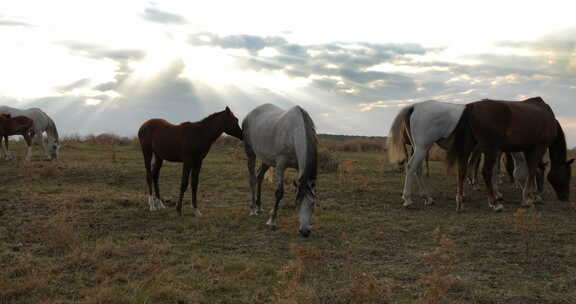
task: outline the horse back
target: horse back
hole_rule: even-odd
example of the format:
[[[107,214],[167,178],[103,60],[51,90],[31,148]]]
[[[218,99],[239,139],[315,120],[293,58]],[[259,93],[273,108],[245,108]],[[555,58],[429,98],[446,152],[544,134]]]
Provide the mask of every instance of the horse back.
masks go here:
[[[182,157],[181,153],[182,149],[182,142],[183,138],[181,129],[178,125],[174,125],[162,119],[150,119],[143,124],[138,131],[138,135],[141,147],[144,153],[152,153],[165,160],[176,162],[182,162]]]
[[[183,162],[192,158],[202,158],[207,154],[210,144],[206,144],[206,137],[202,130],[200,123],[196,122],[186,122],[176,125],[170,123],[162,119],[150,119],[143,124],[140,128],[138,134],[139,139],[143,152],[151,152],[165,160],[175,162]]]
[[[295,146],[295,134],[301,131],[304,135],[305,127],[304,123],[300,110],[296,107],[286,110],[284,110],[272,104],[265,104],[256,108],[248,114],[244,120],[242,125],[244,136],[244,141],[246,145],[250,146],[258,158],[271,166],[275,166],[278,158],[281,157],[287,160],[289,167],[298,168]]]
[[[504,151],[518,151],[537,144],[544,144],[549,145],[554,141],[557,131],[554,115],[549,106],[541,100],[534,99],[530,99],[526,101],[508,101],[484,100],[466,105],[466,109],[470,115],[470,126],[475,137],[481,145],[497,146]]]

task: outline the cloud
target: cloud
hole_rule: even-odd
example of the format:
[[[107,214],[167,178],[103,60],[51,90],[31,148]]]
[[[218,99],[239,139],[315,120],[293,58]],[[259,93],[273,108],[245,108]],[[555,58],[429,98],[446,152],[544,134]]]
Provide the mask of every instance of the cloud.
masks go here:
[[[57,87],[56,89],[59,91],[64,92],[73,91],[74,89],[81,88],[85,87],[90,84],[91,80],[87,78],[83,78],[66,85]]]
[[[75,41],[60,41],[55,43],[61,45],[69,49],[73,54],[95,59],[109,59],[115,61],[142,60],[147,54],[142,50],[136,49],[113,49],[103,46],[95,44],[81,42]]]
[[[237,35],[223,36],[223,37],[213,33],[204,32],[190,35],[188,42],[192,45],[197,46],[206,46],[219,47],[225,49],[243,49],[254,52],[264,49],[266,47],[274,47],[281,46],[287,43],[285,39],[277,36],[267,37],[263,37],[252,35]]]
[[[195,46],[207,46],[225,49],[239,49],[248,51],[249,56],[236,56],[241,69],[263,72],[279,72],[293,77],[307,78],[312,79],[312,85],[319,89],[326,89],[338,94],[348,95],[351,101],[360,101],[380,95],[385,94],[391,99],[408,96],[415,93],[417,88],[416,82],[408,75],[397,73],[390,73],[371,69],[385,63],[392,64],[398,62],[412,60],[413,56],[423,56],[429,53],[437,52],[441,49],[426,48],[418,44],[411,43],[403,44],[389,43],[385,44],[369,43],[355,43],[339,42],[311,45],[293,43],[280,36],[268,36],[240,35],[222,36],[211,33],[199,33],[190,36],[189,43]]]
[[[402,105],[432,99],[451,102],[466,103],[486,98],[509,100],[518,100],[534,96],[542,96],[562,118],[564,122],[572,123],[575,116],[576,74],[573,67],[565,65],[573,39],[567,35],[554,36],[564,42],[547,43],[551,38],[529,41],[513,41],[499,42],[497,46],[509,52],[470,54],[450,61],[440,59],[444,48],[431,48],[412,43],[376,43],[339,41],[319,44],[301,44],[280,36],[236,35],[222,35],[204,32],[188,36],[186,42],[193,47],[216,48],[235,59],[233,67],[252,73],[273,77],[280,76],[303,83],[298,89],[280,90],[255,85],[249,89],[233,84],[225,88],[214,88],[198,79],[190,80],[186,72],[194,69],[190,62],[177,58],[151,75],[143,76],[134,71],[132,62],[146,60],[146,51],[135,49],[119,49],[93,44],[71,41],[58,42],[69,50],[72,55],[115,62],[117,66],[113,77],[103,82],[81,79],[59,86],[62,96],[50,96],[29,102],[48,110],[59,118],[64,130],[84,133],[111,132],[129,136],[134,135],[141,122],[153,117],[161,117],[173,122],[198,120],[230,104],[240,118],[257,105],[270,101],[284,107],[299,104],[308,109],[317,123],[320,132],[372,135],[386,135],[391,121]],[[576,139],[572,134],[574,129],[570,124],[568,138],[573,146]],[[91,93],[83,97],[77,89],[85,89]],[[556,60],[561,54],[566,61],[550,60],[550,53]],[[74,118],[67,118],[62,111],[76,114]]]
[[[142,14],[142,18],[148,21],[157,23],[166,24],[173,24],[177,25],[186,24],[187,20],[183,16],[164,11],[158,9],[153,7],[150,7],[145,9],[144,13]]]
[[[18,27],[16,26],[25,27],[31,27],[32,25],[28,23],[23,22],[10,19],[0,15],[0,26],[5,26]]]

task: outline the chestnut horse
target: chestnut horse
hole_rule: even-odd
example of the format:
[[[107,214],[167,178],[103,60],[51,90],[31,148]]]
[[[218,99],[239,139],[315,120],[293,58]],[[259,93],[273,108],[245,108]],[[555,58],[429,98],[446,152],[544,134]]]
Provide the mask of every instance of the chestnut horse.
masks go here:
[[[9,114],[0,114],[0,145],[3,153],[7,160],[11,158],[8,148],[9,144],[8,136],[15,135],[22,135],[26,141],[27,147],[27,151],[25,159],[30,161],[32,140],[34,136],[34,124],[32,120],[25,116],[19,116],[13,117]],[[1,142],[4,141],[4,144]]]
[[[457,210],[461,211],[463,194],[463,184],[470,154],[476,145],[485,156],[484,164],[482,173],[488,190],[490,207],[497,211],[504,209],[501,204],[497,204],[491,181],[498,151],[509,152],[524,152],[528,169],[528,178],[522,194],[522,206],[532,206],[534,199],[535,177],[538,165],[547,149],[549,150],[551,168],[548,174],[548,180],[555,191],[559,200],[565,201],[569,199],[569,186],[571,175],[571,166],[573,159],[567,161],[567,151],[564,133],[551,108],[539,96],[521,101],[510,101],[484,100],[467,104],[454,132],[454,143],[448,151],[448,162],[451,166],[458,161],[458,171]]]
[[[197,192],[199,175],[202,163],[212,144],[224,133],[242,140],[243,136],[237,119],[227,106],[224,111],[214,113],[198,122],[185,122],[178,125],[174,125],[162,119],[150,119],[141,126],[138,132],[138,136],[144,158],[149,195],[148,203],[151,211],[165,207],[160,197],[158,182],[160,170],[164,160],[183,163],[180,192],[177,208],[178,215],[182,215],[182,202],[184,193],[187,189],[189,177],[191,174],[192,204],[194,215],[201,215],[197,207]],[[151,169],[151,161],[154,156],[154,165]],[[154,193],[151,185],[154,184]]]

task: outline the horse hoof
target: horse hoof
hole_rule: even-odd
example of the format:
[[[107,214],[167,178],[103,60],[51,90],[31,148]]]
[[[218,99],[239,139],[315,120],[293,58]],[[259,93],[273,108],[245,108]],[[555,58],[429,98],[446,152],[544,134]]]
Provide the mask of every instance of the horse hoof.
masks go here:
[[[429,207],[433,205],[434,203],[434,199],[432,198],[427,198],[429,199],[424,199],[424,204],[425,206],[429,206]]]
[[[502,204],[498,204],[495,206],[493,206],[493,210],[497,212],[499,212],[503,211],[504,208]]]
[[[158,210],[161,209],[165,209],[166,207],[162,200],[158,199],[155,200],[156,207]]]
[[[276,230],[276,226],[275,222],[271,219],[269,219],[266,223],[267,226],[272,230]]]
[[[196,208],[193,209],[193,214],[198,217],[201,217],[203,214]]]
[[[403,207],[409,209],[413,204],[414,203],[410,200],[404,200],[402,204]]]

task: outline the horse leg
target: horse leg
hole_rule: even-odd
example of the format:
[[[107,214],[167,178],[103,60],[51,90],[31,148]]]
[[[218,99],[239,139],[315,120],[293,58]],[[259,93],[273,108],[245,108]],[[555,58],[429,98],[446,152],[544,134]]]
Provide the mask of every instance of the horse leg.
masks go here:
[[[507,152],[505,154],[505,168],[510,181],[510,183],[515,184],[515,178],[514,173],[515,169],[514,158],[513,153]]]
[[[258,171],[256,187],[256,202],[257,206],[261,206],[261,197],[262,183],[264,178],[267,171],[267,170],[271,167],[262,162],[261,165]]]
[[[247,159],[247,165],[249,173],[249,179],[251,194],[250,215],[256,215],[260,214],[262,210],[259,202],[256,198],[256,183],[257,183],[255,171],[256,159],[256,155],[252,149],[249,145],[245,143],[244,148],[245,146],[245,151]]]
[[[540,163],[545,152],[546,147],[541,146],[537,146],[532,149],[525,152],[526,161],[528,169],[528,179],[526,183],[526,186],[523,192],[523,198],[522,207],[530,207],[536,202],[537,198],[535,189],[536,187],[536,179],[537,169]]]
[[[420,197],[423,199],[425,205],[428,206],[432,205],[434,202],[434,200],[431,195],[430,195],[424,179],[423,176],[423,167],[422,169],[423,165],[424,167],[425,157],[420,164],[420,169],[419,167],[416,171],[416,179]]]
[[[184,161],[183,164],[182,169],[181,184],[179,198],[177,204],[177,212],[179,216],[182,216],[182,206],[183,196],[188,186],[188,182],[190,174],[191,168],[192,167],[189,161]]]
[[[11,160],[12,158],[12,156],[9,150],[9,143],[8,136],[6,135],[3,136],[4,140],[4,145],[2,147],[3,150],[5,155],[5,160]]]
[[[27,150],[25,158],[27,162],[31,160],[32,146],[31,138],[26,132],[23,136],[26,142],[27,146]]]
[[[284,192],[284,179],[285,163],[282,161],[278,161],[275,169],[276,177],[276,187],[275,196],[276,200],[273,209],[271,210],[270,217],[266,224],[272,229],[275,229],[276,225],[276,221],[280,200],[282,199]]]
[[[540,161],[537,168],[536,173],[535,179],[537,192],[536,193],[536,202],[543,202],[542,196],[544,189],[544,176],[546,168],[546,163],[542,161]]]
[[[159,182],[159,176],[161,168],[163,163],[163,159],[158,156],[160,155],[155,154],[154,159],[154,164],[152,172],[152,175],[156,197],[154,200],[155,208],[157,209],[161,209],[166,208],[161,199],[159,185],[158,180]]]
[[[496,174],[492,174],[492,186],[494,190],[494,193],[496,201],[503,201],[503,194],[500,192],[499,187],[500,182],[501,184],[500,174],[501,164],[500,159],[501,161],[502,152],[498,150],[496,153],[496,157],[495,170]]]
[[[152,151],[148,150],[143,147],[142,150],[144,158],[144,162],[146,173],[146,181],[148,186],[149,194],[148,202],[150,210],[151,211],[157,210],[156,209],[154,201],[155,201],[152,185],[153,183],[151,164],[152,159],[153,155]]]
[[[407,207],[413,204],[413,196],[412,194],[413,182],[414,177],[419,185],[420,193],[427,199],[426,204],[432,204],[432,199],[427,190],[420,179],[419,171],[421,167],[426,154],[426,148],[423,149],[419,147],[416,147],[412,155],[406,165],[406,175],[403,193],[402,197],[403,201],[403,206]]]
[[[44,153],[46,157],[46,159],[51,160],[50,153],[49,155],[49,150],[43,136],[43,132],[38,132],[36,133],[39,138],[39,140],[42,146]]]
[[[493,176],[494,171],[495,163],[498,159],[498,150],[490,150],[485,152],[484,153],[484,163],[482,172],[483,176],[488,192],[489,207],[496,211],[503,211],[503,204],[495,202],[497,201],[494,189],[495,179]]]
[[[463,208],[463,202],[465,198],[465,181],[467,177],[467,171],[469,163],[469,153],[467,153],[466,156],[458,159],[458,170],[457,181],[456,204],[456,212],[462,212]]]
[[[196,216],[201,216],[202,214],[199,210],[197,204],[197,192],[199,181],[199,175],[201,168],[201,164],[202,166],[201,159],[199,162],[195,163],[192,167],[191,177],[192,199],[193,214]]]
[[[428,178],[430,177],[430,173],[429,158],[430,157],[429,152],[431,151],[427,151],[426,154],[426,160],[425,158],[426,164],[426,177]]]
[[[516,187],[523,191],[526,185],[528,177],[528,170],[526,160],[523,152],[516,152],[514,153],[510,153],[514,163],[513,164],[514,169],[513,172],[513,178],[515,182]]]
[[[470,158],[468,164],[472,169],[469,173],[468,180],[469,184],[472,185],[473,190],[479,190],[479,187],[477,181],[477,177],[479,169],[481,154],[478,149],[474,149]]]

